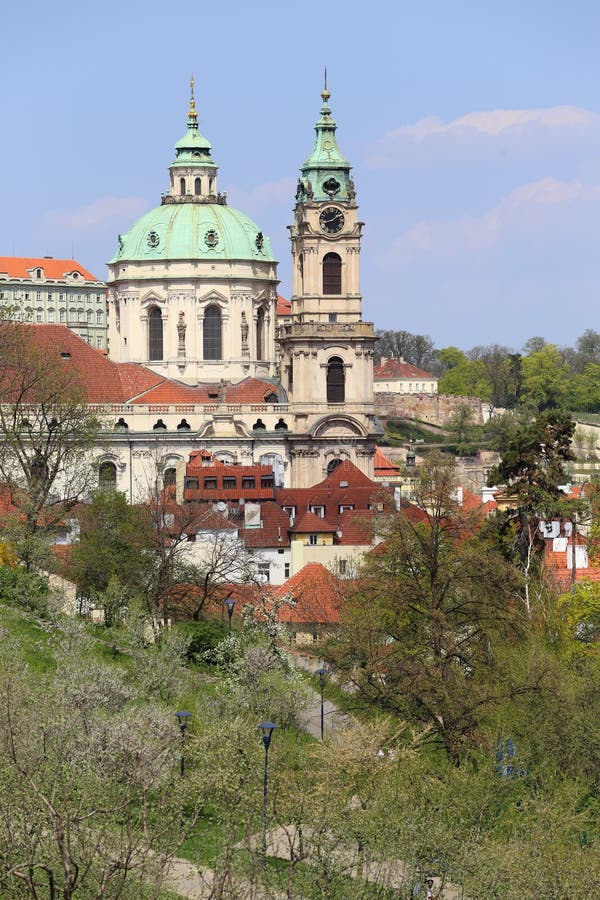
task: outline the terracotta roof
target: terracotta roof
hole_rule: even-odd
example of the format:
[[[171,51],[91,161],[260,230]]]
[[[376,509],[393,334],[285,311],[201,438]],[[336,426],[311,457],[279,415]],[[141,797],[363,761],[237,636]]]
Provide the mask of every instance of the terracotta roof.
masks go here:
[[[289,547],[289,517],[274,500],[261,503],[261,528],[250,528],[240,527],[240,535],[243,539],[246,546],[254,548],[278,548]]]
[[[220,385],[202,384],[195,387],[166,379],[140,364],[130,363],[115,363],[102,352],[95,349],[63,324],[23,324],[35,347],[48,359],[49,365],[71,369],[75,381],[83,385],[88,402],[96,404],[115,403],[131,403],[136,405],[181,403],[192,404],[217,404],[217,399],[213,395]],[[263,404],[270,393],[278,394],[278,387],[271,382],[247,378],[237,384],[225,384],[225,402],[232,404]]]
[[[336,467],[324,480],[316,484],[312,489],[315,490],[326,488],[331,489],[344,486],[345,488],[366,487],[373,489],[379,489],[379,485],[373,481],[352,463],[345,459],[341,464]],[[347,482],[343,486],[341,482]]]
[[[364,546],[373,543],[373,520],[374,514],[372,510],[347,510],[340,515],[337,524],[337,529],[341,532],[341,536],[338,536],[336,543],[346,546],[351,545],[357,545]]]
[[[376,447],[374,458],[374,470],[376,477],[384,477],[388,475],[400,475],[400,468],[398,463],[392,461],[386,457],[382,450],[378,447]]]
[[[285,606],[281,607],[277,616],[279,621],[293,623],[320,624],[339,624],[342,618],[343,606],[342,583],[333,573],[320,563],[309,563],[282,585],[274,588],[273,593],[279,600],[288,597],[296,602],[293,607]]]
[[[308,533],[335,533],[337,525],[332,525],[325,519],[310,511],[306,511],[294,521],[294,526],[289,530],[293,533],[303,534]]]
[[[160,383],[150,389],[142,396],[136,398],[133,402],[140,404],[172,404],[176,403],[191,404],[216,404],[222,402],[229,404],[264,404],[267,396],[272,393],[278,396],[278,387],[272,383],[249,377],[238,383],[225,383],[223,391],[223,399],[219,399],[218,390],[221,386],[210,383],[201,383],[196,386],[191,386],[172,380],[160,379]]]
[[[390,358],[380,364],[374,366],[374,380],[383,380],[391,378],[421,378],[432,379],[437,380],[435,376],[415,366],[400,359]]]
[[[292,305],[290,300],[288,300],[280,295],[277,295],[277,305],[276,310],[277,316],[287,316],[291,314],[291,307]]]
[[[321,482],[309,488],[280,488],[277,492],[277,501],[283,507],[295,507],[297,519],[308,511],[311,506],[324,506],[327,522],[337,527],[340,514],[340,507],[353,505],[356,510],[367,510],[372,504],[382,502],[389,505],[392,501],[390,495],[383,490],[381,485],[369,478],[350,462],[343,462]]]
[[[66,274],[77,272],[87,281],[98,282],[99,280],[75,260],[45,258],[0,257],[0,276],[5,273],[11,278],[29,279],[31,277],[28,270],[41,268],[46,279],[57,280],[64,280]]]

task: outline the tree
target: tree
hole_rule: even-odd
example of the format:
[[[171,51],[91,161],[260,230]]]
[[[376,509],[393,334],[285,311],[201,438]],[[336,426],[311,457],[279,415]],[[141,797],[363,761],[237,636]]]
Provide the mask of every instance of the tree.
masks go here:
[[[543,350],[546,345],[545,337],[537,336],[533,336],[525,342],[523,349],[526,355],[529,356],[542,350]]]
[[[588,362],[600,363],[600,333],[588,327],[584,332],[577,340],[576,344],[577,352],[586,357]]]
[[[431,736],[442,743],[453,760],[457,761],[464,747],[475,738],[483,711],[505,693],[495,672],[495,647],[519,631],[519,611],[511,602],[520,580],[514,569],[479,539],[476,525],[459,506],[453,467],[440,459],[423,466],[415,496],[418,514],[394,514],[380,525],[384,542],[368,557],[356,590],[348,599],[347,635],[332,651],[334,661],[354,683],[359,696],[429,728]]]
[[[492,468],[488,476],[488,486],[506,484],[506,492],[514,499],[514,506],[491,523],[490,529],[496,531],[494,539],[498,546],[504,546],[506,554],[511,558],[513,549],[518,553],[519,564],[524,575],[524,601],[528,614],[532,615],[531,582],[537,568],[538,551],[543,546],[538,530],[539,520],[561,514],[571,516],[588,505],[579,501],[568,501],[560,489],[566,478],[564,463],[575,458],[570,446],[575,424],[565,412],[543,412],[533,421],[516,427],[507,437],[500,463]]]
[[[11,526],[10,536],[20,557],[28,568],[33,565],[39,550],[39,537],[47,535],[89,489],[93,472],[85,453],[93,447],[99,428],[97,418],[88,407],[83,389],[72,367],[65,361],[49,359],[34,327],[8,320],[0,320],[0,388],[2,392],[0,407],[0,478],[8,491],[15,513]]]
[[[553,344],[546,344],[543,349],[533,352],[522,359],[522,388],[521,392],[522,400],[540,411],[551,409],[564,408],[568,394],[569,371],[568,367],[562,360],[558,348]]]
[[[375,357],[403,357],[405,361],[425,370],[435,361],[437,353],[432,340],[429,336],[414,334],[406,331],[376,330]]]
[[[492,386],[484,363],[480,360],[468,360],[465,356],[464,360],[454,365],[439,379],[438,386],[439,393],[463,396],[477,397],[483,400],[489,400],[492,395]]]
[[[34,681],[19,658],[21,650],[4,639],[0,680],[0,765],[3,792],[0,816],[0,893],[7,897],[61,898],[109,896],[113,898],[157,897],[167,860],[189,833],[179,823],[184,794],[179,773],[180,734],[171,712],[145,700],[139,691],[133,690],[122,670],[83,659],[90,646],[77,623],[67,623],[56,650],[57,675]]]
[[[552,512],[562,495],[559,486],[567,480],[563,463],[575,459],[570,445],[576,425],[565,412],[554,411],[540,414],[534,421],[516,427],[507,441],[500,464],[491,470],[488,477],[488,485],[505,484],[518,501],[519,507],[528,512]]]
[[[129,598],[143,596],[147,587],[149,570],[151,566],[150,551],[152,544],[152,525],[149,508],[129,505],[124,495],[116,491],[99,491],[94,496],[91,503],[83,505],[78,512],[80,531],[79,542],[73,545],[67,565],[68,576],[76,583],[82,596],[97,599],[98,595],[106,591],[110,583],[121,585]]]
[[[497,408],[513,408],[519,400],[521,384],[521,358],[520,354],[511,353],[509,349],[500,345],[494,344],[492,345],[473,348],[468,354],[471,359],[483,362],[492,388],[490,398],[492,405]]]
[[[481,436],[482,428],[474,423],[473,411],[468,404],[464,403],[458,407],[448,423],[448,429],[456,442],[458,455],[467,455],[474,452],[477,445],[477,441]]]

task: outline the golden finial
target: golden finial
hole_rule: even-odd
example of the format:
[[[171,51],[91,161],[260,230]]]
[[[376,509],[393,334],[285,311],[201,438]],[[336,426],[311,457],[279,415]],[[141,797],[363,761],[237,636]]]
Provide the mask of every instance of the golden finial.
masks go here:
[[[325,66],[324,71],[324,88],[321,94],[322,99],[325,104],[328,101],[331,95],[329,90],[327,88],[327,70]]]
[[[188,114],[188,124],[191,126],[197,126],[198,115],[196,109],[195,99],[194,94],[194,89],[195,83],[193,73],[190,82],[190,98]]]

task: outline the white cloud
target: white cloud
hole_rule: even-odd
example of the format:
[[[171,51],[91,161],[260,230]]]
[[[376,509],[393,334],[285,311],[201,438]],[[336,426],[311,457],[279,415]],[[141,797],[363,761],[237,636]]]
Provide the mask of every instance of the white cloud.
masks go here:
[[[261,184],[248,191],[234,186],[229,188],[227,196],[228,203],[254,216],[267,208],[284,204],[293,206],[296,182],[293,178],[286,177],[278,180]]]
[[[517,188],[501,200],[498,205],[477,216],[464,216],[453,220],[420,222],[402,234],[384,255],[384,261],[395,268],[417,263],[424,263],[436,259],[452,259],[483,253],[494,249],[506,241],[516,237],[562,231],[577,236],[577,231],[588,228],[591,216],[597,221],[600,217],[600,185],[586,185],[581,180],[562,181],[552,178],[545,178]]]
[[[582,108],[571,106],[560,106],[543,109],[497,110],[473,112],[448,122],[435,117],[424,118],[412,125],[403,126],[387,133],[374,144],[368,163],[375,168],[393,168],[425,163],[444,162],[470,162],[483,159],[519,159],[578,149],[589,150],[600,145],[600,115]]]
[[[50,211],[45,214],[42,221],[43,228],[51,230],[57,229],[76,232],[92,232],[101,231],[111,228],[126,228],[148,208],[148,203],[144,198],[136,197],[105,197],[97,200],[87,205],[70,210],[60,210]]]

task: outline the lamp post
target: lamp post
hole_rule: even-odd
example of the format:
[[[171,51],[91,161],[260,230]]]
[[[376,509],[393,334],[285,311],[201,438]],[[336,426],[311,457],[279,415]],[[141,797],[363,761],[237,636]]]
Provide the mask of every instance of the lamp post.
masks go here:
[[[320,692],[320,737],[322,742],[324,738],[324,686],[325,678],[328,674],[328,670],[324,667],[321,667],[314,672],[319,676]]]
[[[268,753],[271,742],[273,730],[278,726],[274,723],[267,721],[259,724],[259,727],[262,733],[262,739],[265,750],[264,777],[263,784],[262,828],[262,864],[266,867],[267,841],[266,843],[267,820],[268,779]]]
[[[228,598],[224,601],[227,607],[228,619],[229,619],[228,628],[228,635],[231,636],[232,624],[232,618],[236,602],[233,598]]]
[[[181,736],[181,749],[180,772],[182,779],[185,774],[185,756],[184,752],[185,746],[185,736],[191,714],[190,712],[184,710],[175,713],[180,728]]]

